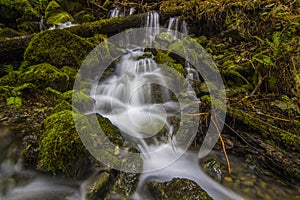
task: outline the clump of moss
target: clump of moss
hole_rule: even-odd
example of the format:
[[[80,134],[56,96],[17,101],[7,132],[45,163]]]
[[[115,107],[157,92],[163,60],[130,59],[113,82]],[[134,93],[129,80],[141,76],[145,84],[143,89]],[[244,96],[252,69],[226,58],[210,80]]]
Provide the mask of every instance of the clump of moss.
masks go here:
[[[75,108],[79,110],[79,111],[84,113],[88,111],[92,111],[94,104],[94,99],[93,99],[84,93],[85,92],[79,91],[72,90],[65,92],[63,95],[64,100],[65,100],[69,103],[73,105]]]
[[[178,72],[182,75],[184,74],[184,69],[182,65],[178,63],[166,53],[162,52],[163,51],[158,51],[154,58],[155,61],[159,64],[166,64],[177,71]]]
[[[19,81],[18,79],[19,84],[26,83],[31,83],[42,89],[44,89],[48,87],[51,87],[56,90],[61,91],[66,91],[68,87],[68,85],[69,77],[64,73],[55,67],[47,63],[42,63],[44,64],[35,65],[30,67],[25,71],[18,76]]]
[[[52,115],[53,114],[66,110],[75,111],[76,107],[75,109],[71,104],[64,100],[63,100],[55,106],[51,111]]]
[[[72,175],[72,167],[76,162],[85,152],[85,148],[81,141],[79,136],[77,133],[76,128],[74,123],[74,119],[79,119],[85,117],[79,114],[75,114],[71,111],[65,110],[51,115],[42,122],[41,127],[42,135],[39,148],[39,154],[38,169],[45,171],[54,173],[63,172],[69,175]]]
[[[30,2],[29,0],[17,0],[13,1],[9,0],[3,0],[0,2],[1,6],[1,19],[4,19],[4,21],[8,20],[9,21],[13,19],[15,21],[16,18],[21,17],[22,17],[23,20],[26,19],[29,21],[39,19],[40,15],[39,13],[33,6]]]
[[[57,25],[69,21],[73,22],[74,20],[72,16],[67,12],[64,11],[59,4],[55,1],[51,1],[48,5],[45,12],[46,24],[51,25]]]
[[[38,34],[32,39],[27,48],[24,55],[24,60],[32,62],[30,63],[36,64],[40,63],[47,62],[57,67],[69,66],[72,67],[79,68],[81,63],[90,52],[93,48],[92,44],[83,39],[64,30],[57,29],[53,30],[44,31]]]

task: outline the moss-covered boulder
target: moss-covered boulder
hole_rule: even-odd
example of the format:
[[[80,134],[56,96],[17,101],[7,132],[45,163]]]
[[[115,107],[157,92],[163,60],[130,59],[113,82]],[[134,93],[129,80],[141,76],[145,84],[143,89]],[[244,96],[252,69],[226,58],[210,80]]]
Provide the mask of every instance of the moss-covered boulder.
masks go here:
[[[78,68],[87,55],[88,55],[93,48],[92,44],[83,39],[64,30],[56,29],[52,30],[44,31],[38,34],[32,39],[27,48],[24,55],[24,60],[32,62],[30,63],[36,64],[40,63],[47,62],[57,67],[62,67],[67,65],[68,66]]]
[[[43,121],[41,125],[41,129],[42,135],[39,147],[39,154],[38,169],[45,171],[54,173],[63,172],[69,175],[73,175],[72,168],[80,158],[86,153],[84,145],[81,142],[79,135],[77,133],[76,128],[74,124],[74,120],[82,118],[83,116],[79,114],[75,114],[71,111],[65,110],[51,115]]]
[[[195,183],[192,181],[185,179],[174,178],[172,181],[163,183],[159,183],[151,182],[147,185],[149,185],[151,194],[155,197],[155,199],[167,200],[172,199],[195,199],[208,200],[212,200],[212,198],[203,190]]]
[[[70,21],[73,22],[74,20],[72,16],[67,12],[63,10],[59,4],[55,1],[51,1],[48,5],[46,9],[45,14],[46,24],[51,25],[56,25]]]
[[[29,67],[29,68],[18,76],[18,82],[19,84],[26,83],[31,83],[42,89],[49,87],[59,91],[66,91],[68,87],[69,83],[68,84],[69,77],[64,73],[55,67],[47,63],[42,63],[44,64],[40,64]]]

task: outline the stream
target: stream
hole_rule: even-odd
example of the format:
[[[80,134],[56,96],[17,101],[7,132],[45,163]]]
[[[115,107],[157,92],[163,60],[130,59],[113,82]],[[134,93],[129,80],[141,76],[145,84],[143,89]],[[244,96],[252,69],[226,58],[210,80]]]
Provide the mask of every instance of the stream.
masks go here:
[[[232,155],[228,155],[231,161],[233,174],[229,177],[224,175],[218,183],[203,170],[203,166],[207,160],[214,159],[226,166],[223,156],[216,152],[212,152],[201,160],[196,152],[188,151],[180,143],[180,138],[173,134],[174,128],[172,121],[173,117],[181,117],[177,110],[181,109],[187,113],[195,107],[192,106],[200,103],[192,89],[188,79],[198,79],[190,65],[185,66],[187,83],[182,90],[186,93],[189,100],[185,102],[174,101],[174,94],[165,87],[157,87],[156,85],[163,86],[167,85],[168,77],[156,62],[150,57],[143,57],[145,49],[136,47],[135,49],[130,49],[116,62],[115,73],[103,81],[94,83],[90,95],[96,101],[93,113],[97,113],[109,119],[121,132],[123,137],[129,141],[140,151],[143,162],[143,166],[136,190],[131,199],[139,200],[148,198],[143,191],[149,181],[160,182],[170,181],[174,178],[184,178],[194,181],[214,199],[230,200],[249,199],[286,199],[295,200],[300,198],[299,189],[285,184],[275,177],[267,177],[255,172],[251,166],[245,164],[244,159]],[[15,162],[12,156],[16,153],[15,149],[20,144],[15,139],[9,126],[0,126],[0,160],[1,164],[0,171],[0,200],[30,200],[41,199],[50,200],[54,199],[69,200],[84,200],[86,191],[85,185],[92,177],[88,174],[84,180],[73,180],[57,176],[43,175],[28,169],[24,169],[21,160]],[[155,12],[149,12],[145,27],[152,27],[149,32],[150,43],[159,32],[159,15]],[[178,18],[171,18],[167,28],[187,33],[188,28],[185,22],[179,22]],[[113,17],[122,16],[117,9],[109,14]],[[171,35],[176,39],[178,35]]]

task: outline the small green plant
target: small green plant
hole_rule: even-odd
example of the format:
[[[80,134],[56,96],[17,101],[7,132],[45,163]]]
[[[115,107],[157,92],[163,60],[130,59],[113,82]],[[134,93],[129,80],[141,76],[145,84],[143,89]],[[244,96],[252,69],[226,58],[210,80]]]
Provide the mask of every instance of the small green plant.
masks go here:
[[[15,108],[18,109],[22,107],[22,98],[20,97],[11,97],[7,98],[7,105],[13,107],[11,108]]]

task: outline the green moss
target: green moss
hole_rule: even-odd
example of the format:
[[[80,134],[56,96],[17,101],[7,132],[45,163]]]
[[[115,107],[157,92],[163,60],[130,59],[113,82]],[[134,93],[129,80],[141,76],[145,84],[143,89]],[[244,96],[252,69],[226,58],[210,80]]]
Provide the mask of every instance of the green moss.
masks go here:
[[[150,190],[151,194],[155,196],[156,197],[155,199],[167,200],[172,199],[196,199],[207,200],[211,200],[212,198],[194,182],[186,179],[173,178],[172,181],[164,183],[156,183],[152,182],[148,183]]]
[[[20,97],[9,97],[7,100],[7,105],[13,108],[17,109],[22,107],[22,98]]]
[[[109,139],[110,141],[116,145],[121,146],[123,143],[123,139],[118,128],[113,125],[109,120],[109,119],[102,117],[99,116],[98,119],[98,121],[102,130],[106,135]]]
[[[84,113],[88,111],[92,111],[94,104],[94,99],[93,99],[81,91],[70,90],[70,91],[65,92],[63,95],[64,100],[65,100],[69,103],[73,105],[75,108],[79,110],[79,111]]]
[[[8,37],[8,38],[21,36],[21,34],[13,29],[9,28],[2,28],[4,29],[0,29],[0,37]]]
[[[299,149],[300,145],[300,141],[299,136],[298,136],[287,131],[274,126],[271,124],[266,122],[243,111],[237,109],[231,108],[228,109],[228,114],[232,117],[237,119],[250,127],[255,130],[259,131],[263,139],[269,139],[273,140],[277,144],[279,144],[286,149],[289,150],[293,151]]]
[[[81,23],[86,22],[90,22],[95,21],[95,18],[93,14],[87,11],[81,11],[75,15],[74,18]]]
[[[26,18],[28,21],[33,20],[38,20],[40,16],[39,12],[33,7],[29,0],[13,0],[15,1],[9,0],[1,0],[0,2],[2,15],[1,16],[7,19],[15,19],[20,16],[22,16],[22,18]]]
[[[19,84],[26,83],[31,83],[42,89],[44,89],[48,87],[52,87],[54,89],[61,91],[66,91],[68,87],[68,85],[69,77],[64,73],[55,67],[47,63],[42,63],[44,64],[35,65],[30,67],[25,71],[19,75],[18,80],[19,78],[18,82]]]
[[[84,155],[85,149],[77,133],[74,123],[74,119],[85,117],[79,114],[75,114],[68,110],[65,110],[51,115],[44,120],[41,125],[41,129],[42,135],[39,148],[39,154],[38,169],[51,172],[55,174],[61,171],[69,175],[72,175],[72,167],[80,157]]]
[[[69,21],[73,22],[74,20],[72,16],[68,13],[64,11],[56,1],[51,1],[48,5],[46,9],[45,14],[46,24],[51,25],[57,25]]]
[[[94,176],[88,185],[86,190],[87,194],[87,199],[97,199],[98,196],[103,196],[104,192],[105,194],[106,187],[109,183],[109,179],[110,175],[108,172],[103,172],[96,176]]]
[[[76,114],[77,113],[79,112],[76,112],[75,108],[69,103],[66,101],[64,100],[62,101],[58,104],[51,110],[51,114],[53,114],[66,110],[75,111]]]
[[[29,22],[25,21],[27,22],[22,22],[21,24],[17,26],[19,31],[22,33],[27,34],[29,34],[39,32],[39,22],[35,21],[36,22],[32,21],[27,21]]]
[[[31,62],[31,63],[36,64],[46,62],[58,67],[69,66],[77,68],[79,67],[81,63],[94,47],[88,42],[75,35],[72,34],[64,30],[56,29],[52,30],[44,31],[38,34],[32,39],[27,48],[24,55],[24,59]]]
[[[158,64],[166,64],[174,69],[182,75],[184,74],[184,69],[182,65],[178,63],[166,53],[163,53],[163,52],[159,50],[155,56],[154,59]]]

